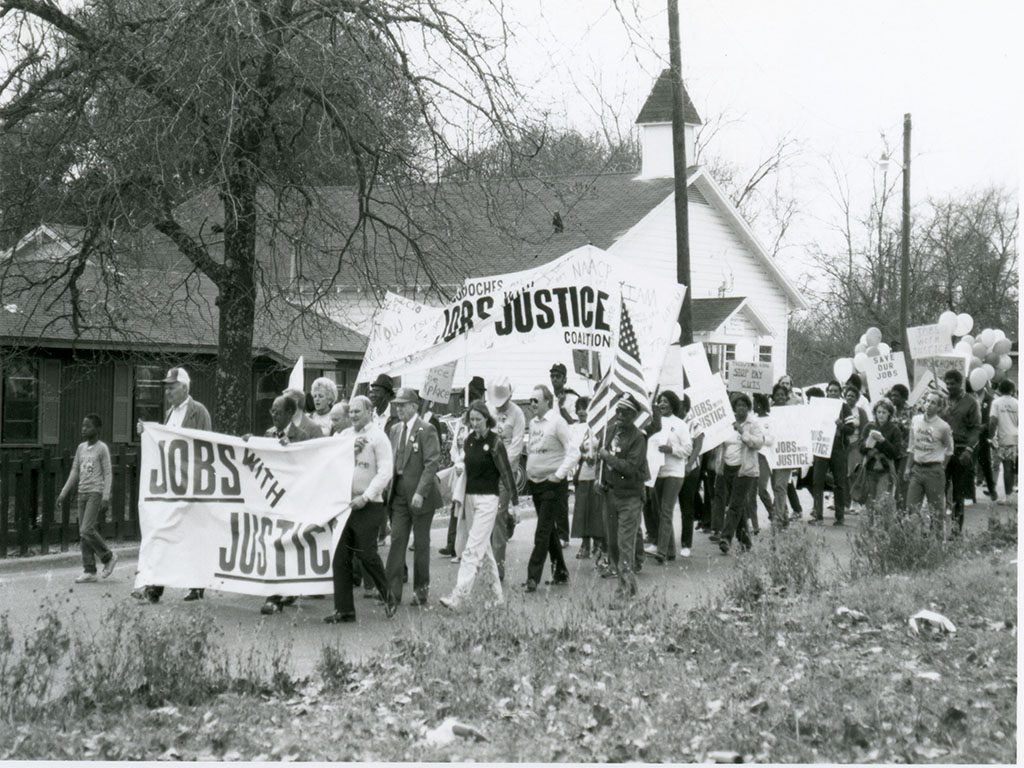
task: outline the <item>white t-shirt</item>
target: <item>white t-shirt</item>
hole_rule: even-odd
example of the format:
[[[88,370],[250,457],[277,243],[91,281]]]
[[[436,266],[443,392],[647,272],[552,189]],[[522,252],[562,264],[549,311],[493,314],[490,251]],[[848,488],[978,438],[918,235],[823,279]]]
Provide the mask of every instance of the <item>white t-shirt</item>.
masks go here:
[[[1018,418],[1019,404],[1017,399],[1011,395],[1001,395],[992,401],[990,414],[997,418],[996,439],[999,446],[1009,446],[1016,445],[1018,441]]]

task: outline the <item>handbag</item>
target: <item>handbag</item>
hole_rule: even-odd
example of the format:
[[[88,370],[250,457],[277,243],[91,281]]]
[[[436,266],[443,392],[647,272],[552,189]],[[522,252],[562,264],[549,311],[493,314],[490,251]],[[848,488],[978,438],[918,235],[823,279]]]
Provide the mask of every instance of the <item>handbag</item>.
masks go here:
[[[864,504],[868,501],[869,491],[869,485],[867,475],[867,461],[863,461],[859,466],[856,471],[853,481],[850,486],[850,493],[852,501],[859,504]]]

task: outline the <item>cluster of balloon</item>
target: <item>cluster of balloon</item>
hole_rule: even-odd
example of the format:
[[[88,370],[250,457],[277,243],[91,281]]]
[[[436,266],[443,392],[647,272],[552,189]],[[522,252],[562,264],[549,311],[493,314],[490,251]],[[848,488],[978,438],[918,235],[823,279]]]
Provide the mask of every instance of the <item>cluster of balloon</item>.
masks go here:
[[[1009,354],[1012,344],[1002,329],[985,328],[976,336],[969,335],[973,325],[973,319],[966,313],[956,314],[948,310],[939,317],[939,325],[953,336],[960,337],[954,347],[955,351],[971,358],[968,376],[972,389],[979,391],[989,382],[997,384],[1006,376],[1006,372],[1013,365]]]
[[[870,327],[860,338],[859,342],[855,347],[853,358],[840,358],[835,361],[833,368],[833,373],[838,381],[845,382],[850,378],[855,370],[862,373],[866,372],[869,359],[874,357],[887,355],[891,353],[890,345],[882,341],[882,333],[877,327]]]

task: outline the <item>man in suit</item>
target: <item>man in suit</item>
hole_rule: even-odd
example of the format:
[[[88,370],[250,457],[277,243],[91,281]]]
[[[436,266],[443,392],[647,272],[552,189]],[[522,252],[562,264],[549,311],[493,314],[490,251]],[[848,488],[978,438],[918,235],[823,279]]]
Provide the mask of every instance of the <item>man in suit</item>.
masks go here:
[[[288,389],[282,394],[295,403],[295,411],[291,419],[291,424],[287,430],[289,442],[294,442],[322,437],[323,433],[319,425],[306,414],[304,408],[306,397],[305,393],[299,390]]]
[[[212,427],[210,414],[205,406],[190,396],[190,376],[184,368],[176,367],[169,370],[163,382],[165,386],[165,399],[168,405],[165,415],[164,425],[184,428],[211,431]],[[159,585],[151,585],[130,593],[136,599],[157,603],[162,595],[164,588]],[[204,598],[204,588],[191,588],[183,599],[188,602]],[[140,436],[144,430],[143,423],[139,419],[136,430]]]
[[[406,550],[411,530],[415,541],[413,576],[414,597],[411,604],[418,606],[426,605],[429,586],[429,558],[430,528],[434,512],[441,503],[441,493],[437,473],[440,466],[440,445],[437,431],[418,415],[419,397],[411,388],[400,388],[394,400],[400,422],[393,425],[389,436],[394,454],[394,475],[389,498],[392,525],[391,542],[386,565],[386,576],[390,593],[389,600],[393,605],[400,605],[406,566]]]
[[[320,428],[299,410],[295,390],[287,390],[285,394],[277,397],[272,404],[270,412],[273,425],[266,431],[265,436],[276,438],[284,445],[323,437]],[[295,598],[274,595],[267,598],[261,609],[261,614],[270,615],[281,612],[284,605],[290,605],[295,602]],[[295,418],[297,412],[304,416],[309,425]]]

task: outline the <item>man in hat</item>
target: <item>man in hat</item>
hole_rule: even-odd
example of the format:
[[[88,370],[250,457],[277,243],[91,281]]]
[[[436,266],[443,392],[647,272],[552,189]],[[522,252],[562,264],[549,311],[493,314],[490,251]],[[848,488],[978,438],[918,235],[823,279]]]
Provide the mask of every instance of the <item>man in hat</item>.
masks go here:
[[[508,377],[504,376],[487,389],[487,403],[496,421],[495,429],[502,439],[514,477],[518,474],[526,430],[526,423],[523,411],[512,399],[512,386]],[[515,525],[514,512],[510,512],[509,505],[512,490],[502,482],[499,487],[498,509],[491,540],[492,548],[498,567],[499,579],[503,581],[505,557],[507,544]]]
[[[645,483],[649,476],[646,455],[646,438],[634,423],[642,408],[633,396],[627,393],[618,399],[613,422],[607,430],[604,447],[600,451],[599,456],[602,462],[601,481],[606,493],[608,524],[609,557],[612,565],[618,572],[619,583],[616,594],[619,599],[627,599],[637,594],[635,571],[635,546],[642,512]]]
[[[212,427],[210,414],[205,406],[190,396],[190,376],[183,367],[170,368],[163,382],[165,398],[168,408],[165,414],[165,425],[189,429],[211,431]],[[164,588],[158,585],[151,585],[141,589],[134,590],[131,594],[134,598],[155,603],[161,598]],[[183,599],[188,602],[204,598],[204,588],[191,588]],[[140,436],[143,431],[143,422],[139,419],[136,430]]]
[[[565,386],[567,378],[567,367],[562,363],[554,363],[551,368],[549,374],[553,392],[558,411],[567,424],[575,423],[576,402],[579,394]],[[556,521],[561,547],[568,547],[570,534],[568,507],[568,496],[566,496],[564,504],[560,509]]]
[[[437,474],[440,464],[440,445],[437,431],[418,415],[419,397],[413,389],[402,387],[393,400],[400,422],[393,425],[389,436],[394,454],[394,476],[389,497],[392,525],[392,538],[386,566],[386,574],[389,590],[389,600],[392,605],[400,605],[405,575],[406,553],[410,532],[414,533],[413,606],[426,605],[429,586],[429,556],[430,528],[434,512],[441,502],[441,492]]]
[[[530,401],[534,414],[529,426],[529,447],[526,472],[537,515],[537,524],[533,548],[528,565],[526,592],[535,592],[543,571],[545,560],[551,555],[553,574],[552,584],[568,584],[569,575],[556,528],[556,521],[563,504],[567,505],[568,491],[568,479],[577,464],[580,454],[579,446],[570,433],[568,425],[555,408],[553,395],[546,385],[538,385],[533,391]]]
[[[398,416],[392,415],[390,406],[395,396],[394,386],[391,377],[382,372],[369,387],[369,396],[374,408],[373,420],[375,424],[389,435],[391,427],[399,421]]]

